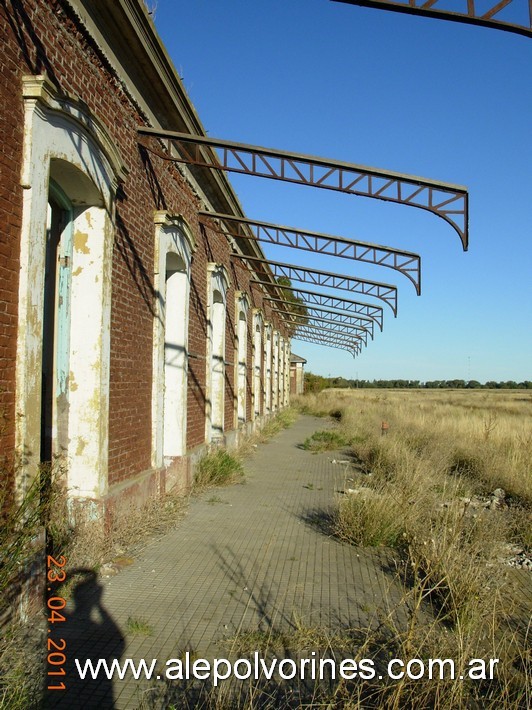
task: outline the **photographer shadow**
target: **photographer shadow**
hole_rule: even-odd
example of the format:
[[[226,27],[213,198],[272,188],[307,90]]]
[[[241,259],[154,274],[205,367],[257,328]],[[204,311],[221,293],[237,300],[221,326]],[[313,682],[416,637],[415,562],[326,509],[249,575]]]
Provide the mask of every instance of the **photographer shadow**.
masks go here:
[[[47,649],[49,661],[46,666],[44,707],[48,709],[79,708],[86,710],[115,710],[113,679],[108,678],[105,669],[100,669],[97,678],[93,678],[89,662],[95,670],[100,660],[105,661],[109,669],[115,660],[119,662],[125,648],[125,639],[119,628],[102,604],[103,589],[94,570],[81,568],[70,571],[69,576],[77,580],[71,596],[72,608],[63,609],[60,613],[64,621],[50,623],[50,618],[54,618],[53,612],[49,610],[49,627]],[[61,666],[51,664],[50,659],[61,659],[61,653],[67,658]],[[64,683],[65,689],[50,689],[50,685],[62,687]],[[80,677],[80,670],[85,672],[85,678]]]

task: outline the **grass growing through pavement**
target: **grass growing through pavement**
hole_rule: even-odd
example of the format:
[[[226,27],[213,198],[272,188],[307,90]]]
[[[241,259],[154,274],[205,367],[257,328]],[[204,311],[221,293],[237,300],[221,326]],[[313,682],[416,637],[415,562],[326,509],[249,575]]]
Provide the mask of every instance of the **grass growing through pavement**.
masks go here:
[[[264,443],[284,429],[289,428],[296,420],[299,415],[299,411],[291,406],[280,411],[265,424],[258,434],[258,440],[260,443]]]
[[[194,490],[200,491],[213,486],[223,486],[242,481],[244,476],[243,468],[242,464],[237,457],[223,449],[219,449],[203,456],[196,465],[194,473]]]
[[[152,636],[154,631],[153,627],[147,622],[143,619],[139,617],[133,617],[129,616],[127,620],[127,631],[129,635],[136,636]]]

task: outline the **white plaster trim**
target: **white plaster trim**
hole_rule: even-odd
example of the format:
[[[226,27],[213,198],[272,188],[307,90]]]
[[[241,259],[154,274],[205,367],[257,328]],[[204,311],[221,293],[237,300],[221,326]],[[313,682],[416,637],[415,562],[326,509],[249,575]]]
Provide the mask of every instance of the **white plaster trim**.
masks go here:
[[[81,137],[86,133],[95,140],[106,157],[112,169],[114,177],[113,191],[116,191],[117,183],[124,181],[128,173],[115,144],[100,121],[88,111],[83,102],[67,94],[60,94],[52,83],[43,75],[24,75],[22,79],[22,93],[26,109],[33,111],[39,110],[49,117],[54,113],[64,117],[68,117],[70,124],[78,129]],[[21,182],[23,187],[28,187],[31,183],[31,177],[28,173],[31,163],[25,159]]]

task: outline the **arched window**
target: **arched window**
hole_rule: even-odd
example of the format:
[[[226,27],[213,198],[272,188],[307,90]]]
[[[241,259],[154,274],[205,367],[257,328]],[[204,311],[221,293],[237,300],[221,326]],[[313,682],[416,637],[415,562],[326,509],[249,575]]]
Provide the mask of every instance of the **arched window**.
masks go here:
[[[259,418],[261,411],[262,391],[261,384],[263,354],[262,341],[263,317],[260,309],[254,309],[253,312],[253,419]]]
[[[207,370],[206,374],[207,388],[206,413],[206,438],[207,442],[223,439],[224,433],[225,385],[225,339],[226,317],[226,300],[229,281],[225,267],[220,264],[211,263],[207,265],[208,273],[208,292],[209,296],[208,311]]]
[[[247,360],[248,340],[247,317],[249,306],[249,301],[247,295],[241,292],[235,293],[236,309],[236,365],[235,369],[236,419],[236,423],[237,427],[246,422],[246,410],[247,400],[246,396],[247,382]]]
[[[157,294],[154,324],[154,374],[152,396],[152,463],[154,467],[168,466],[177,457],[183,456],[186,452],[187,410],[189,297],[191,261],[195,243],[188,225],[181,217],[174,217],[159,211],[156,215],[155,283]]]
[[[272,367],[273,371],[272,386],[272,410],[275,411],[279,409],[279,340],[280,336],[278,330],[273,330],[273,346],[272,357],[273,363]]]
[[[278,405],[281,409],[284,405],[284,388],[285,366],[284,352],[285,348],[285,340],[283,336],[279,336],[279,367],[278,390]]]
[[[265,397],[264,401],[265,413],[268,414],[272,412],[272,327],[270,323],[265,323],[264,334],[265,332],[264,343],[264,357],[265,379]]]

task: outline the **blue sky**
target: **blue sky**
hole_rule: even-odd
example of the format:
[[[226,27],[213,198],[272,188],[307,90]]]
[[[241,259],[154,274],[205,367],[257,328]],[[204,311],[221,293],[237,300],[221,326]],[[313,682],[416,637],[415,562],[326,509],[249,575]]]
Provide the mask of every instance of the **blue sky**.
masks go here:
[[[418,297],[411,282],[391,269],[262,244],[267,257],[398,285],[398,318],[386,308],[383,328],[356,359],[344,351],[293,341],[292,350],[308,360],[307,368],[318,374],[359,378],[518,380],[532,379],[532,40],[512,33],[446,21],[403,15],[321,0],[188,0],[158,0],[155,16],[156,25],[209,136],[366,165],[467,186],[470,194],[470,247],[464,254],[457,233],[443,220],[423,210],[350,195],[236,174],[229,176],[247,217],[418,252],[422,259],[422,295]],[[358,295],[357,300],[379,303]]]

